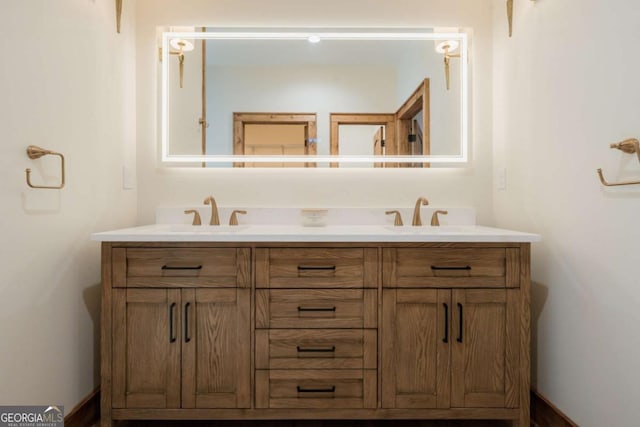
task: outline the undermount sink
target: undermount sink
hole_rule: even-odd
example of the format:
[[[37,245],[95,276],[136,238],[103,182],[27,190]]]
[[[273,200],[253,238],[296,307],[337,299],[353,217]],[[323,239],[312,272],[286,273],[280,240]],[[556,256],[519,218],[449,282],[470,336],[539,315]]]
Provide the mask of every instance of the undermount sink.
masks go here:
[[[385,229],[399,234],[431,234],[454,233],[468,232],[474,226],[457,226],[453,225],[435,226],[385,226]]]
[[[247,225],[237,225],[233,226],[227,225],[202,225],[198,226],[182,224],[170,224],[167,231],[171,233],[208,233],[212,234],[231,233],[235,233],[246,230],[249,226]]]

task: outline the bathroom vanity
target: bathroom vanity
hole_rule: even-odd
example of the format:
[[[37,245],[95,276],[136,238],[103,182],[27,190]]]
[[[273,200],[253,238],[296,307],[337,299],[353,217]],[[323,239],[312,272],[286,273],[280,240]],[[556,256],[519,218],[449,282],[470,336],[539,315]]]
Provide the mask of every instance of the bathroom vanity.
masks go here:
[[[482,227],[405,227],[401,232],[388,227],[328,227],[324,229],[250,227],[236,231],[178,231],[158,225],[96,234],[92,238],[102,241],[102,427],[111,426],[116,419],[509,419],[519,426],[529,426],[530,346],[530,243],[540,236]]]

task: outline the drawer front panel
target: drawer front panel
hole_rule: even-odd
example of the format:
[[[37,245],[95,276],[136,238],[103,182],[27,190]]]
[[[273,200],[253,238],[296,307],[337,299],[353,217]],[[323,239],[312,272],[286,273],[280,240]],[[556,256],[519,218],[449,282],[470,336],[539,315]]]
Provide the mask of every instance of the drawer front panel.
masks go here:
[[[250,287],[250,248],[242,248],[115,248],[114,253],[114,263],[113,267],[114,287],[188,287],[193,286],[216,287]]]
[[[375,369],[377,365],[377,329],[339,329],[335,330],[319,329],[276,329],[266,330],[256,330],[256,369]]]
[[[376,328],[377,299],[376,290],[372,289],[362,290],[333,289],[277,290],[257,289],[256,294],[256,328],[292,328],[296,329],[313,328]]]
[[[258,407],[279,408],[374,408],[376,404],[376,370],[271,370],[267,371],[256,371],[256,403]]]
[[[519,254],[516,248],[388,248],[383,250],[383,286],[388,287],[519,287]]]
[[[353,288],[376,287],[376,250],[359,248],[273,248],[257,250],[256,283],[257,288]]]

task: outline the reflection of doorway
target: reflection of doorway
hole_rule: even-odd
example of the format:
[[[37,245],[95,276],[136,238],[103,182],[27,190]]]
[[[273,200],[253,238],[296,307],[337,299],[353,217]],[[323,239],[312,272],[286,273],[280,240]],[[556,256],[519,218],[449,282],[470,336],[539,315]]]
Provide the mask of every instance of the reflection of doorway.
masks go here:
[[[306,125],[300,124],[245,124],[244,129],[244,155],[275,156],[303,156],[307,154],[306,145]],[[304,167],[305,163],[284,163],[280,162],[260,163],[245,162],[245,167]]]
[[[316,114],[310,113],[234,113],[234,155],[300,156],[317,155]],[[292,163],[271,162],[267,163],[235,163],[234,167],[314,167],[316,163]]]
[[[396,113],[398,120],[398,155],[423,156],[430,155],[430,120],[429,79],[424,79],[419,86],[403,104]],[[429,163],[411,163],[407,166],[414,167],[429,167]]]
[[[367,126],[367,132],[369,136],[364,139],[365,143],[369,145],[367,155],[396,155],[396,126],[395,115],[391,114],[344,114],[330,113],[330,120],[331,129],[330,136],[330,150],[331,155],[341,155],[346,153],[363,155],[365,153],[351,153],[345,144],[347,140],[341,136],[341,127],[348,125],[356,125]],[[332,163],[330,167],[338,167],[338,163]],[[383,165],[380,163],[375,163],[376,168]],[[385,164],[387,167],[391,164]],[[370,130],[368,126],[372,126]]]

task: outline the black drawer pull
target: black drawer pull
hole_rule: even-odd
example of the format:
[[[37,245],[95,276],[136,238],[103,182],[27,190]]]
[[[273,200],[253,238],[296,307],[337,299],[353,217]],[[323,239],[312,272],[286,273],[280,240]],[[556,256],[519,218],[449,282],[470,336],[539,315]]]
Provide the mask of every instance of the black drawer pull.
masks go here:
[[[336,388],[337,387],[333,386],[325,388],[304,388],[300,386],[297,386],[297,392],[300,393],[334,393]]]
[[[176,304],[175,302],[170,305],[170,326],[170,332],[170,342],[173,343],[175,342],[177,338],[175,337],[174,332],[174,315]]]
[[[335,346],[328,347],[322,348],[305,348],[298,346],[297,347],[297,351],[301,353],[306,352],[322,352],[326,353],[335,352],[336,348]]]
[[[306,307],[298,306],[297,309],[300,312],[336,312],[336,306],[330,307]]]
[[[335,265],[327,266],[308,266],[300,265],[296,268],[301,271],[311,271],[315,270],[322,271],[333,271],[337,270]]]
[[[161,270],[200,270],[202,269],[202,265],[192,266],[182,266],[178,267],[174,266],[163,265]]]
[[[185,339],[185,343],[190,343],[191,339],[189,332],[189,309],[191,304],[192,303],[188,302],[185,304],[184,313],[184,326],[185,332],[184,330]]]
[[[469,271],[473,268],[472,267],[467,265],[468,266],[436,266],[432,265],[431,268],[433,270],[452,270]]]
[[[449,322],[448,305],[447,303],[443,303],[444,311],[444,321],[445,319],[444,326],[445,331],[444,334],[443,343],[448,343],[449,337]]]
[[[463,308],[462,304],[458,303],[457,305],[459,310],[459,334],[457,338],[457,342],[462,343],[463,341]]]

